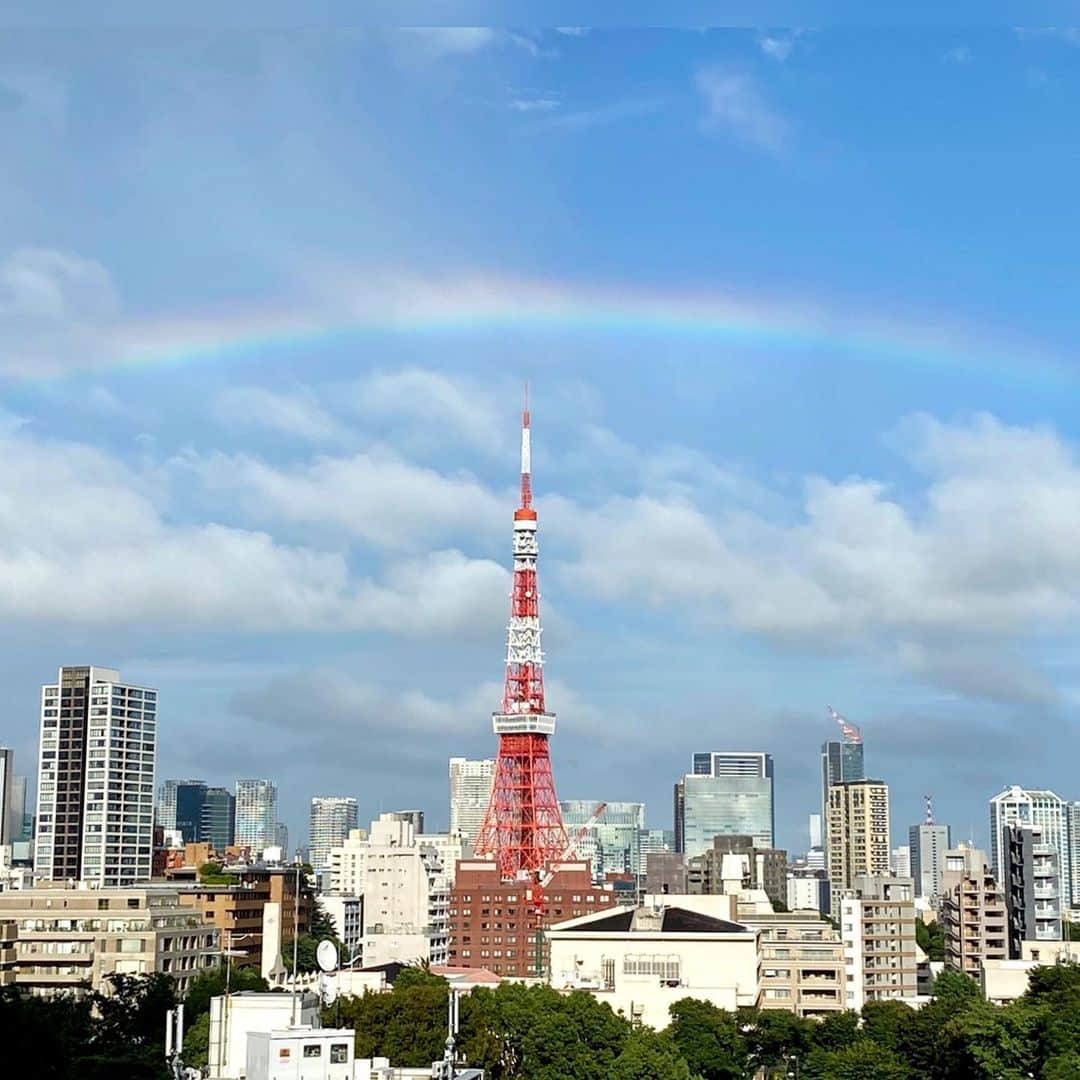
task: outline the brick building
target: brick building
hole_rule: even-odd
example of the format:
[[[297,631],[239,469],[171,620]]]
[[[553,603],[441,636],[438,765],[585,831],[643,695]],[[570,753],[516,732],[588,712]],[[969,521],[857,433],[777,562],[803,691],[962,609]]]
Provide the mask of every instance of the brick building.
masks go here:
[[[537,922],[533,907],[532,887],[528,882],[505,882],[500,879],[497,863],[487,860],[463,860],[458,862],[454,887],[451,892],[449,964],[456,967],[485,968],[500,976],[525,977],[537,974]],[[612,891],[594,886],[588,862],[560,863],[545,890],[546,910],[543,920],[545,926],[615,906],[616,899]],[[543,968],[547,967],[547,946],[541,942]]]

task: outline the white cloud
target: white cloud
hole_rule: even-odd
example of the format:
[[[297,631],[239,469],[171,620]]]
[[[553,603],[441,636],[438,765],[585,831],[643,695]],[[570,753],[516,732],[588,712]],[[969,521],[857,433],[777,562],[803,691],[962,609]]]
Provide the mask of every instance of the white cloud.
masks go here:
[[[789,138],[789,124],[782,114],[769,103],[758,84],[749,74],[720,66],[699,69],[694,80],[705,101],[707,109],[706,126],[712,129],[723,130],[752,145],[773,154],[783,153]]]
[[[443,56],[474,54],[492,44],[496,39],[496,31],[488,27],[421,27],[401,28],[403,33],[429,55],[438,57]]]
[[[767,34],[759,38],[759,46],[763,54],[781,63],[785,62],[791,54],[794,48],[794,37],[771,34]]]
[[[549,96],[528,97],[530,98],[520,97],[512,99],[509,103],[509,108],[513,111],[529,113],[530,112],[546,112],[559,108],[561,103],[558,98]]]
[[[300,387],[287,393],[256,386],[237,386],[224,389],[217,394],[211,404],[212,414],[222,424],[229,427],[260,428],[314,442],[339,441],[347,437],[347,431],[320,404],[311,389]]]
[[[960,66],[967,65],[973,62],[973,55],[970,49],[962,44],[949,49],[944,56],[946,61]]]
[[[624,99],[545,118],[539,124],[544,128],[556,128],[568,130],[584,130],[604,125],[654,114],[664,108],[668,100],[660,97],[641,97]]]
[[[555,32],[561,35],[571,37],[581,37],[587,35],[589,31],[589,27],[577,26],[563,26],[559,27],[555,27]]]

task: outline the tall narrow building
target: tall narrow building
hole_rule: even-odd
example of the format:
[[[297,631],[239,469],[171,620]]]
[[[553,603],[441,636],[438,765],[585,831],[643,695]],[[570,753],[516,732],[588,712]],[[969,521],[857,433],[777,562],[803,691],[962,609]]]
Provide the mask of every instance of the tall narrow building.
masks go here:
[[[823,820],[827,820],[829,791],[831,785],[865,779],[864,751],[862,732],[858,726],[851,723],[830,706],[826,708],[831,719],[839,725],[841,730],[841,740],[827,740],[821,747],[822,796],[822,810]]]
[[[269,779],[237,779],[236,785],[235,828],[235,841],[237,845],[250,848],[254,857],[267,848],[278,843],[277,824],[277,788]]]
[[[42,688],[35,872],[46,880],[81,880],[97,886],[129,886],[151,877],[158,694],[156,689],[122,684],[116,670],[88,666],[60,668],[57,682]]]
[[[16,828],[14,822],[14,803],[12,789],[14,778],[14,751],[0,746],[0,845],[10,844],[17,833],[21,833],[21,818]]]
[[[462,833],[468,843],[473,844],[483,822],[491,797],[495,763],[494,759],[473,760],[460,757],[450,757],[449,762],[449,833]]]
[[[855,878],[860,875],[887,877],[890,872],[890,827],[888,786],[880,780],[863,779],[830,786],[827,825],[827,864],[831,893],[831,911],[840,911],[840,900],[844,893],[854,887]]]
[[[951,847],[951,835],[949,826],[928,821],[918,825],[909,826],[910,873],[914,880],[916,897],[937,900],[942,894],[946,851]]]
[[[356,799],[351,797],[313,797],[311,801],[309,835],[309,863],[316,873],[329,870],[331,849],[338,847],[347,839],[351,831],[358,827],[358,804]]]
[[[1004,827],[1015,824],[1039,826],[1043,844],[1053,845],[1057,855],[1055,862],[1058,874],[1057,891],[1058,902],[1068,906],[1071,899],[1071,846],[1069,840],[1067,802],[1050,789],[1026,789],[1013,784],[989,800],[991,854],[995,878],[1005,886],[1007,882],[1003,857],[1002,836]]]
[[[210,843],[218,853],[222,853],[228,847],[234,844],[235,834],[235,811],[236,801],[234,795],[224,787],[209,787],[206,791],[205,799],[202,806],[199,830],[199,841]]]
[[[556,717],[546,709],[537,570],[537,511],[532,507],[530,414],[527,405],[522,414],[520,485],[521,500],[513,521],[513,576],[502,710],[493,715],[493,729],[498,738],[498,752],[490,802],[474,845],[477,856],[495,858],[503,878],[538,877],[564,855],[569,844],[557,800],[548,743],[555,731]]]

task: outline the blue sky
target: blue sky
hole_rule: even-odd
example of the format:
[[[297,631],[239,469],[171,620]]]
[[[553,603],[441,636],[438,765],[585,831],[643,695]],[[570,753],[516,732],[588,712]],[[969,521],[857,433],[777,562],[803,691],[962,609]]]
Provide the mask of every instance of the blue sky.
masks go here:
[[[564,798],[644,798],[651,824],[670,826],[671,785],[697,749],[766,749],[776,756],[779,842],[798,851],[817,801],[818,755],[830,702],[864,728],[868,768],[891,783],[897,843],[932,791],[939,819],[985,842],[986,799],[1006,783],[1045,785],[1076,798],[1080,498],[1076,278],[1080,32],[458,30],[24,33],[0,42],[0,386],[0,575],[4,740],[33,772],[37,689],[61,663],[104,663],[163,691],[159,776],[272,776],[296,838],[311,794],[358,794],[363,818],[406,803],[445,823],[446,756],[494,752],[488,714],[499,702],[520,384],[532,382],[535,475],[558,790]]]

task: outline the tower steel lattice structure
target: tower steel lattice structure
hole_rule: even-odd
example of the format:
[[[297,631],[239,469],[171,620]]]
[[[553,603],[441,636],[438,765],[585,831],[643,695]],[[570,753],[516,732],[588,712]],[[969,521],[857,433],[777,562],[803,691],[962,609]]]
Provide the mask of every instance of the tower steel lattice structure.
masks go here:
[[[513,521],[513,578],[504,688],[501,712],[493,714],[493,728],[500,741],[490,802],[474,845],[476,854],[497,859],[503,879],[537,878],[554,863],[565,857],[569,844],[557,800],[549,752],[549,739],[555,730],[556,718],[545,706],[537,573],[537,512],[532,506],[530,418],[527,399],[522,416],[521,453],[521,502]]]

